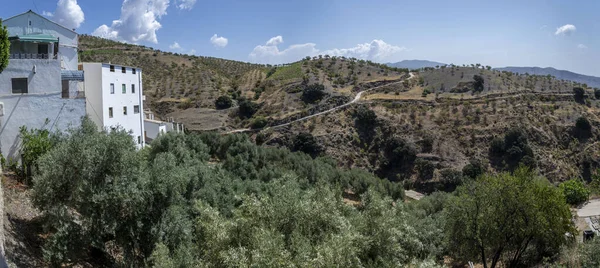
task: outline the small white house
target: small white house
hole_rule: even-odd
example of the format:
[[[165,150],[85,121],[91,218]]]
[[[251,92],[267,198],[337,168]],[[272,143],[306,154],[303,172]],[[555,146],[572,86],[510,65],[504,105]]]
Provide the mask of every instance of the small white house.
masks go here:
[[[147,144],[149,144],[155,139],[159,136],[168,132],[184,133],[184,128],[183,124],[172,121],[168,122],[156,120],[153,113],[149,111],[144,111],[144,129],[145,127],[144,138]]]
[[[19,128],[24,125],[28,128],[47,129],[52,131],[63,130],[70,126],[76,126],[80,124],[81,117],[85,115],[85,100],[83,94],[77,85],[83,80],[83,73],[77,71],[77,57],[78,34],[72,30],[62,26],[32,11],[27,12],[2,20],[3,25],[7,27],[10,44],[9,64],[0,74],[0,150],[5,158],[18,158],[20,145]]]
[[[142,83],[142,70],[138,68],[118,65],[107,63],[82,63],[81,68],[84,72],[85,80],[86,110],[89,117],[94,122],[101,128],[111,128],[119,126],[130,132],[139,148],[143,148],[145,144],[144,137],[143,90]]]

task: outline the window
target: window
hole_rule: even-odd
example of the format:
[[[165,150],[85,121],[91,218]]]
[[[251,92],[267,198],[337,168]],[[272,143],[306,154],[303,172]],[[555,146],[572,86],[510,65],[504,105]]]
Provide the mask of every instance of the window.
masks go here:
[[[109,112],[109,118],[113,118],[113,108],[111,107],[110,106],[108,110]]]
[[[134,114],[139,114],[140,112],[140,110],[139,105],[134,105]]]
[[[29,27],[30,26],[32,26],[32,21],[30,19],[28,22]]]
[[[134,68],[132,68],[132,74],[136,74],[136,69]]]
[[[122,93],[125,94],[126,94],[126,85],[124,84],[122,84]]]
[[[126,73],[126,67],[121,67],[121,69],[122,73]]]
[[[111,83],[110,86],[110,94],[114,94],[115,92],[115,87],[113,83]]]
[[[115,66],[114,65],[110,65],[110,72],[115,72]]]
[[[141,136],[137,136],[138,144],[141,144]]]
[[[135,84],[132,84],[131,86],[131,90],[134,95],[135,92]]]
[[[12,93],[15,94],[21,94],[28,93],[28,79],[26,78],[13,78],[11,79],[12,85]]]
[[[123,106],[123,115],[127,115],[127,106]]]

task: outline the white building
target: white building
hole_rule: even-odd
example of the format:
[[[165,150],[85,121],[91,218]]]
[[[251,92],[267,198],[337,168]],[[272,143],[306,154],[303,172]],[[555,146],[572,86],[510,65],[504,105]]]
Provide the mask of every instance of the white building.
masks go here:
[[[52,131],[65,129],[70,126],[76,126],[80,124],[81,117],[85,115],[85,101],[82,90],[79,86],[83,78],[83,73],[77,71],[78,51],[78,37],[77,33],[50,20],[32,11],[28,11],[1,21],[7,28],[11,45],[8,65],[0,74],[0,150],[4,157],[11,158],[17,157],[20,145],[19,137],[19,127],[24,126],[29,128],[48,129]]]
[[[80,68],[84,71],[85,81],[85,94],[87,99],[86,106],[87,113],[91,120],[97,124],[100,128],[111,128],[119,126],[130,132],[139,148],[143,147],[145,143],[144,138],[143,92],[142,83],[142,70],[138,68],[102,63],[82,63]]]
[[[184,133],[184,128],[183,124],[175,122],[172,119],[168,122],[156,120],[153,113],[149,111],[144,111],[144,127],[145,131],[144,133],[144,137],[146,144],[149,144],[155,139],[159,136],[168,132]]]

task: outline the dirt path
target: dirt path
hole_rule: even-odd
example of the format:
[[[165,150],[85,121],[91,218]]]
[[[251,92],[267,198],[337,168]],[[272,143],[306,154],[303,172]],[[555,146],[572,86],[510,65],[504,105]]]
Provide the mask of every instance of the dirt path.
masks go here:
[[[359,101],[364,93],[386,86],[402,83],[406,80],[409,80],[415,77],[414,73],[410,72],[408,78],[404,80],[375,87],[362,91],[358,92],[354,99],[352,101],[330,109],[304,117],[283,124],[257,129],[243,128],[245,129],[238,129],[227,132],[226,134],[241,133],[251,131],[259,131],[265,129],[273,129],[287,126],[294,123],[307,120],[311,118],[332,112],[353,104]]]

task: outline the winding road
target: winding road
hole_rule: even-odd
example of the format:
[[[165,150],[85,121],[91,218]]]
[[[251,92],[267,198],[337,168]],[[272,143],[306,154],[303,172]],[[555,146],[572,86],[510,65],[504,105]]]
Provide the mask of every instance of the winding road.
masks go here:
[[[404,80],[375,87],[365,90],[358,92],[354,99],[349,102],[333,108],[304,117],[282,124],[263,128],[252,129],[250,128],[238,129],[227,132],[225,134],[241,133],[251,131],[259,131],[264,129],[268,129],[272,128],[273,129],[287,126],[294,123],[307,120],[311,118],[332,112],[353,104],[360,100],[363,93],[383,87],[404,82],[405,81],[414,78],[414,73],[410,72],[409,77]]]

